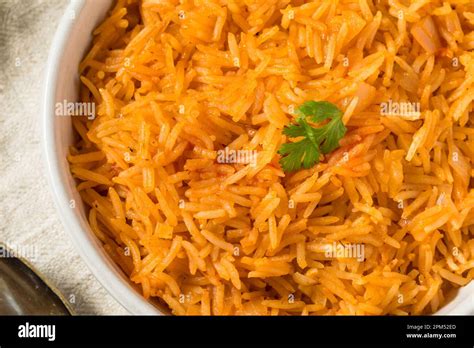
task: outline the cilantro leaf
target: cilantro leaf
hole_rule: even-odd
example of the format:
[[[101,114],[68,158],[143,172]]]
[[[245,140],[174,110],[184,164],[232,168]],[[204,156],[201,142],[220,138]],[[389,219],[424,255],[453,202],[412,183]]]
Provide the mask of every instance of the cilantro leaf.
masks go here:
[[[292,172],[303,168],[307,169],[311,168],[314,164],[319,163],[320,153],[327,154],[339,147],[339,142],[344,136],[347,130],[342,121],[342,113],[334,104],[324,101],[308,101],[301,105],[296,111],[298,116],[296,119],[297,124],[290,124],[283,129],[283,133],[289,137],[294,138],[304,137],[299,141],[282,144],[278,152],[281,156],[280,163],[285,172]],[[331,119],[326,124],[318,128],[312,126],[307,122],[307,118],[314,123],[319,123],[327,119]]]
[[[307,101],[298,108],[296,112],[300,117],[305,119],[310,116],[312,122],[318,123],[323,121],[329,118],[341,117],[342,113],[337,107],[337,106],[329,102],[325,101]]]
[[[285,171],[291,172],[300,169],[302,163],[305,169],[309,169],[319,158],[320,154],[318,149],[314,147],[310,140],[305,138],[305,139],[292,143],[287,143],[283,144],[279,150],[280,155],[286,155],[281,158],[280,162],[283,167]]]
[[[297,138],[295,137],[305,136],[306,133],[304,128],[300,125],[294,125],[293,124],[286,126],[283,130],[283,134],[284,134],[290,137]]]
[[[340,118],[334,118],[325,126],[326,132],[323,143],[320,148],[323,154],[327,154],[339,147],[339,140],[343,138],[347,130]]]

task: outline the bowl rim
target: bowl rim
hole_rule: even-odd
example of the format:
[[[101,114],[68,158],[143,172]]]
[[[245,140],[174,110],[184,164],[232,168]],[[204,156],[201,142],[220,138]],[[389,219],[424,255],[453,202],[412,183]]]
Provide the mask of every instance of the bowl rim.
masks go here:
[[[56,93],[58,86],[58,69],[64,56],[68,40],[76,21],[70,19],[70,14],[74,13],[76,19],[86,4],[86,0],[71,0],[59,22],[51,45],[49,50],[44,81],[43,85],[44,89],[42,100],[43,107],[42,114],[42,150],[46,166],[46,175],[59,217],[74,247],[95,277],[114,299],[131,314],[148,315],[159,315],[163,313],[144,298],[135,290],[115,273],[111,270],[104,253],[99,251],[87,238],[88,232],[82,229],[78,218],[77,211],[69,208],[70,195],[61,179],[61,173],[55,149],[56,149],[55,129],[54,122],[51,122],[51,115],[54,115],[54,109]]]

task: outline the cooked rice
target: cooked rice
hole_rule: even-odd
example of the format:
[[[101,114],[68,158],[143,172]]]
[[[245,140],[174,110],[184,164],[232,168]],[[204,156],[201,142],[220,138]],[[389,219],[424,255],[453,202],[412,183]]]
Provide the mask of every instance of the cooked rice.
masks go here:
[[[474,278],[474,116],[474,3],[470,0],[429,1],[423,0],[317,0],[310,2],[283,0],[222,1],[118,0],[105,21],[96,29],[91,50],[81,64],[81,101],[98,103],[96,120],[74,118],[73,124],[80,138],[68,156],[80,192],[88,208],[91,228],[133,283],[140,285],[146,298],[156,297],[178,315],[245,315],[426,314],[439,310],[455,290]],[[307,100],[327,100],[340,106],[348,130],[338,149],[328,155],[315,167],[289,174],[282,171],[277,150],[287,141],[281,129],[295,118],[294,109]],[[217,163],[219,149],[258,151],[256,163]],[[390,103],[420,103],[420,115],[381,115],[381,104]],[[343,253],[350,247],[364,247],[362,260]]]

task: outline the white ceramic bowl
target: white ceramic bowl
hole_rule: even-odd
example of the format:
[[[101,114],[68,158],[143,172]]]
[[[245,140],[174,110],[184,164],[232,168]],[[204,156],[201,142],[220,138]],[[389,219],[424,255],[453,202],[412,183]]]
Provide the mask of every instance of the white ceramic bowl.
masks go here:
[[[75,184],[70,172],[66,157],[68,150],[73,138],[73,132],[70,118],[64,117],[55,117],[55,104],[64,100],[71,101],[77,100],[79,82],[78,75],[78,65],[90,46],[91,40],[91,34],[96,26],[102,21],[112,4],[112,0],[72,0],[58,27],[49,55],[45,88],[43,116],[43,143],[46,156],[49,181],[62,222],[69,233],[78,251],[92,272],[107,290],[132,314],[163,314],[164,312],[143,298],[139,292],[133,287],[123,273],[108,256],[90,229],[80,197],[75,188]],[[466,287],[462,288],[454,299],[437,313],[439,314],[474,314],[474,281]],[[70,200],[76,200],[75,208],[70,208]]]

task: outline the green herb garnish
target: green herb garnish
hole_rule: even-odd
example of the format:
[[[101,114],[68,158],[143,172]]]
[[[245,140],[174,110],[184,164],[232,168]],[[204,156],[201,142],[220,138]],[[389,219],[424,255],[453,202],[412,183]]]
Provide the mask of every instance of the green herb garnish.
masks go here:
[[[339,142],[344,136],[347,130],[342,121],[342,111],[335,105],[326,101],[309,101],[304,103],[296,110],[297,116],[296,120],[297,124],[293,124],[286,126],[282,133],[292,138],[304,137],[300,141],[282,144],[278,152],[282,157],[279,162],[285,172],[292,172],[303,168],[308,169],[317,164],[321,153],[328,154],[339,146]],[[308,123],[308,119],[314,123],[319,123],[325,120],[330,119],[326,124],[318,128],[312,126]]]

